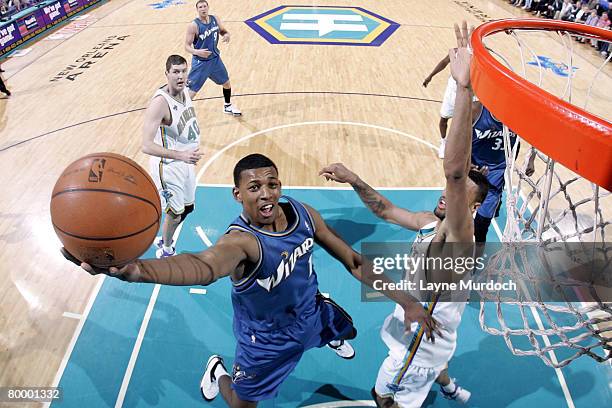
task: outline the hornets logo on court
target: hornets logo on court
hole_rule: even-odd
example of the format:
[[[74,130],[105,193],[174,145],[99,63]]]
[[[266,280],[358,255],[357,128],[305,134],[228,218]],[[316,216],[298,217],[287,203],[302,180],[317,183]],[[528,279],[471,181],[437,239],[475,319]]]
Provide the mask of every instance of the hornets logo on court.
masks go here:
[[[380,46],[400,25],[381,16],[359,7],[311,6],[281,6],[245,21],[249,26],[272,44],[308,44]]]
[[[286,250],[281,255],[283,258],[277,267],[276,273],[264,279],[257,279],[257,283],[262,287],[268,291],[270,291],[281,283],[285,279],[289,277],[294,269],[299,258],[300,258],[311,253],[314,243],[313,238],[306,238],[302,244],[294,248],[294,249],[290,256]],[[310,273],[312,273],[312,268],[310,268]]]

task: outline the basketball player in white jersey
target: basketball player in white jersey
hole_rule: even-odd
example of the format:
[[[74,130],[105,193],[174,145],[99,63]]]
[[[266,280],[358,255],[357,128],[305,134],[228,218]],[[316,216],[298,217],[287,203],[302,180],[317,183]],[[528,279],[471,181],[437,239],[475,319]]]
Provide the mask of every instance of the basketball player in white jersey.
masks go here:
[[[387,221],[418,232],[416,243],[435,242],[439,245],[419,245],[419,249],[427,251],[429,257],[439,256],[449,249],[450,243],[466,243],[472,250],[473,234],[473,215],[487,193],[488,183],[485,176],[479,172],[471,169],[471,107],[472,93],[469,76],[471,56],[467,49],[469,35],[465,21],[460,29],[455,25],[458,48],[449,53],[452,75],[458,85],[456,95],[455,114],[448,137],[444,167],[446,187],[433,212],[412,212],[396,206],[368,185],[342,164],[336,163],[325,168],[319,173],[328,179],[351,184],[362,200],[377,216]],[[447,367],[456,347],[457,330],[467,299],[465,292],[460,302],[438,302],[439,293],[423,305],[441,325],[442,335],[436,339],[435,343],[423,338],[421,327],[413,324],[409,332],[405,331],[402,315],[395,311],[385,320],[380,334],[389,349],[389,354],[380,367],[375,387],[372,392],[378,407],[421,407],[434,381],[439,382],[444,397],[462,402],[468,401],[470,393],[456,385],[448,376]],[[421,269],[414,276],[428,280],[434,272]]]
[[[443,159],[444,157],[448,120],[453,117],[454,106],[455,100],[455,96],[457,85],[451,74],[448,80],[444,95],[440,112],[440,119],[439,124],[440,136],[441,138],[438,153],[439,158]],[[423,87],[427,87],[435,75],[445,69],[450,62],[448,55],[447,55],[436,65],[431,73],[427,76],[423,82]]]
[[[195,112],[188,90],[185,85],[187,78],[187,62],[181,55],[171,55],[166,62],[166,75],[168,83],[156,91],[145,113],[143,132],[142,152],[152,156],[150,160],[150,172],[160,194],[162,205],[166,214],[162,227],[162,238],[156,239],[157,257],[166,257],[174,255],[173,236],[178,226],[194,208],[196,183],[195,166],[202,155],[199,150],[200,140],[200,132]]]

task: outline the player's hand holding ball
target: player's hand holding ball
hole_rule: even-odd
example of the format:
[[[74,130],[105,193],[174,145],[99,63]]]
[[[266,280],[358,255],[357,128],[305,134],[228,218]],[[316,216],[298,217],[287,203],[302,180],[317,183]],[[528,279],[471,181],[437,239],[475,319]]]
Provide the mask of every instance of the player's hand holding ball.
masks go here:
[[[161,205],[157,188],[148,173],[139,165],[129,158],[113,153],[94,153],[81,158],[72,163],[62,172],[53,189],[50,206],[51,218],[55,231],[64,247],[63,255],[79,265],[83,263],[91,266],[85,270],[91,273],[99,273],[112,267],[112,273],[138,259],[151,245],[159,229],[161,214]]]
[[[141,273],[138,265],[134,263],[130,263],[120,268],[115,267],[105,268],[96,267],[84,262],[82,262],[75,257],[62,247],[60,251],[66,259],[80,267],[87,272],[92,275],[104,274],[122,280],[132,282],[136,282],[140,280]]]

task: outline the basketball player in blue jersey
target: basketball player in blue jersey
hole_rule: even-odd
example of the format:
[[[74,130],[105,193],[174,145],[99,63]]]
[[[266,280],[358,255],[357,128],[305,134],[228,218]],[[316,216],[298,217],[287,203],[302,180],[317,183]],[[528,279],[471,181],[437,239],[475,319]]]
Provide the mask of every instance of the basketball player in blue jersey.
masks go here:
[[[139,260],[121,268],[99,269],[80,263],[63,250],[64,256],[92,274],[103,273],[131,282],[147,282],[172,285],[208,285],[223,277],[230,277],[232,281],[233,327],[237,343],[232,377],[227,373],[222,357],[214,355],[209,358],[201,384],[201,390],[205,400],[213,400],[220,391],[229,406],[234,408],[255,407],[259,401],[275,397],[283,381],[289,376],[307,349],[329,345],[341,357],[351,359],[355,353],[346,340],[355,338],[356,332],[351,317],[330,299],[318,293],[318,281],[312,258],[315,242],[320,245],[344,265],[355,278],[370,286],[378,276],[362,273],[362,258],[333,231],[326,224],[319,213],[311,207],[281,194],[281,184],[275,164],[262,154],[252,154],[241,159],[235,166],[233,196],[242,206],[243,210],[216,244],[203,252],[152,260]],[[398,304],[407,327],[414,321],[421,325],[429,339],[438,331],[436,321],[409,294],[393,291],[382,292]]]
[[[156,240],[157,252],[158,257],[174,256],[173,236],[180,223],[194,210],[196,183],[195,166],[203,154],[199,151],[200,139],[200,132],[193,104],[185,86],[187,70],[187,61],[180,55],[171,55],[166,62],[166,72],[167,84],[157,89],[144,116],[142,149],[143,153],[150,155],[150,173],[159,192],[165,215],[162,227],[162,236]]]
[[[499,210],[505,183],[504,176],[506,164],[503,135],[503,124],[493,116],[491,112],[479,102],[475,101],[472,106],[472,111],[474,120],[472,127],[472,152],[471,161],[474,166],[488,171],[487,176],[490,186],[486,197],[477,211],[474,221],[475,242],[485,242],[488,230],[493,218],[499,216]],[[534,173],[534,163],[535,155],[531,155],[528,161],[527,168],[525,172],[528,177]],[[516,142],[516,134],[510,130],[510,140],[512,147]]]
[[[209,5],[207,0],[197,0],[196,7],[199,16],[191,22],[188,27],[185,42],[185,50],[192,55],[192,66],[188,78],[188,85],[191,98],[194,98],[205,82],[209,78],[218,85],[222,85],[224,98],[223,113],[239,116],[243,113],[231,103],[231,84],[227,70],[220,56],[218,46],[219,35],[225,43],[230,42],[230,33],[223,25],[218,16],[209,15]]]
[[[470,68],[471,54],[467,48],[469,37],[467,25],[464,21],[461,29],[455,25],[455,31],[458,47],[450,51],[449,56],[452,75],[457,84],[454,115],[446,144],[446,154],[443,162],[446,185],[434,211],[413,212],[396,206],[340,163],[330,164],[319,173],[328,179],[350,184],[373,213],[384,220],[418,232],[413,249],[425,250],[424,255],[433,258],[444,256],[451,251],[453,256],[460,256],[454,243],[465,243],[469,258],[474,256],[473,235],[474,231],[473,214],[487,196],[488,183],[484,175],[471,167],[471,136],[470,132],[472,91],[470,84]],[[470,398],[470,392],[458,386],[448,375],[448,364],[456,349],[457,331],[467,300],[467,293],[460,294],[461,301],[444,300],[448,294],[437,292],[423,305],[440,324],[441,336],[434,342],[422,338],[423,328],[414,324],[407,333],[404,328],[405,322],[396,309],[386,318],[380,334],[390,352],[380,367],[375,386],[371,391],[378,407],[388,407],[417,408],[421,406],[434,382],[440,384],[443,397],[465,403]],[[437,271],[421,267],[411,273],[420,281],[437,282]],[[413,293],[416,298],[424,299],[422,294]]]

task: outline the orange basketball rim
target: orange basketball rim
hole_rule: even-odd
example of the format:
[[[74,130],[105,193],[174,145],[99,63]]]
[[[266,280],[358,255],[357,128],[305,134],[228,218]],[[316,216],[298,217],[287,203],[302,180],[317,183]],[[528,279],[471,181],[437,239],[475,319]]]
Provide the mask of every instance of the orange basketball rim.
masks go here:
[[[485,23],[474,30],[471,40],[474,55],[471,72],[471,81],[476,94],[482,102],[495,116],[529,143],[545,154],[574,172],[612,192],[612,124],[606,120],[590,113],[549,93],[511,71],[499,62],[485,47],[483,43],[484,37],[503,31],[520,30],[533,30],[567,32],[603,41],[612,42],[612,31],[586,25],[554,20],[528,19],[508,19]]]

